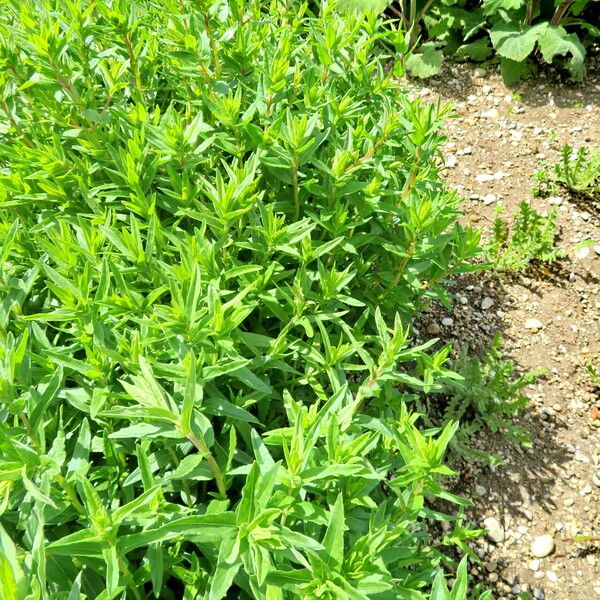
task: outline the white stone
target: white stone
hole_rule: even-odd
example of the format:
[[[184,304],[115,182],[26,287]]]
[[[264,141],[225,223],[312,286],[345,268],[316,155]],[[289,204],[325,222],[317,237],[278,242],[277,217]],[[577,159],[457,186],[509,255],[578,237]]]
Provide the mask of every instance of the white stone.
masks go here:
[[[587,247],[578,248],[575,252],[575,256],[579,259],[584,259],[588,257],[590,253],[590,249],[589,246],[585,246]]]
[[[495,194],[489,193],[491,194],[488,194],[484,195],[483,199],[484,205],[489,205],[495,202],[497,198]]]
[[[443,326],[451,326],[454,324],[454,320],[453,319],[449,317],[444,317],[441,322]]]
[[[484,297],[481,303],[481,307],[483,310],[487,310],[493,306],[494,305],[494,301],[492,298],[488,297]]]
[[[554,583],[558,582],[558,578],[556,574],[552,571],[547,571],[546,574],[546,578],[550,581]]]
[[[535,572],[536,571],[538,571],[540,567],[540,560],[538,559],[533,559],[529,564],[529,569]]]
[[[493,174],[483,173],[476,175],[475,179],[479,182],[484,183],[492,181],[495,179]]]
[[[484,520],[483,524],[487,534],[487,537],[492,541],[496,543],[502,543],[505,539],[505,534],[504,529],[500,522],[496,518],[492,517],[488,517]]]
[[[485,497],[487,494],[487,490],[484,486],[477,484],[476,483],[474,490],[475,494],[479,497]]]
[[[458,161],[455,155],[450,155],[445,159],[444,166],[447,168],[451,168],[455,167]]]
[[[534,540],[531,546],[531,553],[534,557],[539,558],[543,558],[551,554],[554,549],[555,545],[554,540],[552,536],[546,534],[538,537]]]
[[[496,119],[499,117],[499,113],[497,109],[496,108],[492,108],[490,109],[482,112],[481,115],[482,118],[491,119]]]
[[[535,330],[540,330],[544,327],[542,322],[540,320],[533,318],[529,318],[525,323],[525,327],[526,329]]]

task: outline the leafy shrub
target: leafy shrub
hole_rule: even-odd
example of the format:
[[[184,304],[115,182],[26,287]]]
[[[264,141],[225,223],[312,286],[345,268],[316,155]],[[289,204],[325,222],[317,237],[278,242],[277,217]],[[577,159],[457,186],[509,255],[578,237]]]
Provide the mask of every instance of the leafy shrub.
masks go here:
[[[468,261],[478,253],[478,234],[457,224],[457,199],[443,188],[433,160],[443,139],[437,131],[448,108],[406,100],[377,45],[390,34],[374,18],[325,12],[318,20],[283,3],[252,0],[200,2],[13,0],[0,11],[2,106],[8,120],[0,128],[0,361],[1,369],[0,584],[5,598],[207,598],[428,598],[467,598],[466,562],[461,563],[452,592],[447,592],[443,566],[457,566],[430,542],[428,519],[446,518],[426,507],[435,497],[465,504],[442,488],[442,479],[452,474],[442,459],[457,424],[421,433],[405,401],[412,391],[435,391],[455,375],[444,367],[448,351],[410,346],[410,321],[425,298],[444,299],[443,277],[472,269]]]
[[[489,249],[489,255],[495,269],[523,271],[532,261],[553,262],[564,254],[557,248],[555,242],[557,234],[557,213],[554,209],[546,216],[539,213],[527,201],[521,201],[518,211],[514,215],[514,221],[511,226],[501,215],[503,210],[501,206],[497,207],[497,216],[493,223],[492,234],[492,239]]]
[[[555,165],[555,177],[557,181],[572,191],[581,193],[593,196],[597,196],[600,192],[600,147],[589,149],[581,147],[575,152],[569,145],[565,145],[562,150],[561,161]]]
[[[587,45],[600,38],[600,26],[598,22],[596,0],[440,0],[388,0],[373,4],[372,0],[354,0],[353,7],[384,9],[380,5],[387,5],[390,16],[398,16],[403,29],[407,34],[407,50],[412,52],[420,41],[425,43],[405,60],[406,67],[414,75],[425,78],[440,71],[444,54],[463,60],[484,61],[497,54],[504,80],[510,85],[531,73],[534,67],[529,58],[534,57],[547,64],[553,64],[568,71],[572,79],[581,81],[586,72],[584,62]]]

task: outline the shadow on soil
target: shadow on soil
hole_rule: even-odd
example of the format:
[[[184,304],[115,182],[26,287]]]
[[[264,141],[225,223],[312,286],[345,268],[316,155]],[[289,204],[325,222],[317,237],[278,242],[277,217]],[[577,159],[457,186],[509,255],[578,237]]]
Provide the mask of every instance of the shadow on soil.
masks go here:
[[[476,465],[477,477],[473,475],[473,463],[459,459],[457,467],[461,475],[455,483],[455,492],[476,500],[477,513],[490,515],[495,508],[502,514],[507,513],[520,518],[527,517],[527,506],[534,502],[548,512],[554,511],[557,507],[551,493],[556,477],[556,470],[570,459],[563,446],[555,440],[557,433],[563,426],[559,420],[544,423],[526,407],[523,414],[516,420],[516,424],[527,431],[533,442],[533,449],[529,451],[515,445],[502,434],[483,430],[473,441],[474,448],[502,458],[502,464],[494,470]],[[423,334],[423,339],[441,336],[446,340],[454,339],[456,349],[466,345],[470,353],[480,355],[492,345],[495,336],[498,332],[506,343],[510,341],[504,316],[514,308],[502,279],[498,275],[488,272],[480,272],[459,278],[447,286],[452,296],[459,299],[451,313],[443,314],[440,307],[426,315],[416,326]],[[566,266],[555,263],[553,276],[560,283],[567,280],[570,272]],[[475,495],[474,488],[475,483],[486,488],[488,494],[483,497]],[[493,308],[486,310],[481,308],[484,297],[493,300]],[[443,318],[453,318],[453,327],[443,327],[438,331]],[[548,274],[539,272],[539,277],[548,282]],[[540,367],[544,367],[544,357],[540,356]],[[535,272],[528,272],[528,277],[536,277]],[[428,329],[437,333],[427,335]],[[521,367],[515,360],[517,372]],[[519,278],[513,274],[511,280]]]

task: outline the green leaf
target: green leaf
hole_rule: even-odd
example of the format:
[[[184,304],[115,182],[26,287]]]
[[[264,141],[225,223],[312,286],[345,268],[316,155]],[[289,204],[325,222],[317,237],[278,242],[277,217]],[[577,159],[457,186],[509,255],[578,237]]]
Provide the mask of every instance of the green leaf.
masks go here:
[[[526,2],[525,0],[482,0],[482,7],[484,15],[495,15],[501,10],[508,11],[513,10],[517,10],[524,6]]]
[[[347,12],[351,11],[368,12],[372,11],[378,13],[383,12],[388,5],[391,4],[391,0],[346,0],[338,5],[339,9]]]
[[[467,574],[468,557],[464,556],[460,562],[457,570],[456,579],[452,587],[450,596],[451,600],[464,600],[467,596],[467,589],[468,585]]]
[[[341,570],[344,557],[344,533],[345,529],[344,502],[342,494],[340,492],[330,512],[330,518],[325,536],[323,541],[323,545],[328,556],[327,563],[337,570]]]
[[[409,55],[405,60],[405,66],[411,75],[421,78],[426,78],[431,77],[437,74],[441,71],[443,59],[443,53],[435,47],[434,43],[425,43],[420,47],[419,51]]]
[[[457,60],[464,60],[471,59],[477,61],[484,61],[492,55],[493,51],[487,38],[480,38],[472,42],[459,46],[454,55]]]
[[[504,82],[508,85],[513,85],[521,79],[528,77],[533,73],[534,69],[528,62],[518,62],[501,57],[500,62],[501,71]]]
[[[585,76],[586,70],[584,64],[585,54],[585,50],[576,33],[567,33],[565,29],[560,26],[554,27],[548,26],[538,40],[540,51],[544,59],[550,65],[556,56],[572,55],[568,62],[569,69],[574,79],[581,80]]]
[[[523,25],[519,23],[509,23],[499,22],[493,26],[490,32],[490,38],[494,47],[500,56],[515,62],[521,62],[531,55],[539,38],[546,30],[548,25],[544,22],[531,26]]]
[[[433,583],[429,600],[448,600],[450,597],[447,586],[443,571],[440,569],[438,569],[435,576]]]
[[[82,529],[51,543],[47,547],[48,551],[57,555],[71,557],[79,557],[102,558],[102,552],[104,544],[102,538],[90,529]]]
[[[26,592],[26,585],[24,573],[19,563],[17,556],[16,547],[2,525],[0,523],[0,589],[2,592],[2,598],[8,600],[25,600]]]

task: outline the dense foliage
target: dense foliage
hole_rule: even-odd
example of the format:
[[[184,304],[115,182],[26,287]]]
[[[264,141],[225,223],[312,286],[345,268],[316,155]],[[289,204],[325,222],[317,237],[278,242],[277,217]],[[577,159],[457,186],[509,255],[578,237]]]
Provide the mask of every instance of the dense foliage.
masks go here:
[[[387,11],[391,17],[397,17],[407,38],[404,51],[407,55],[405,66],[413,75],[427,77],[440,72],[444,54],[460,60],[486,61],[497,56],[504,79],[509,85],[532,73],[534,66],[533,58],[544,64],[551,64],[563,69],[575,80],[581,80],[586,72],[584,61],[587,47],[600,39],[600,6],[596,0],[353,0],[345,5],[366,10]]]
[[[466,563],[457,564],[443,552],[471,535],[461,524],[437,545],[431,545],[431,521],[455,518],[435,512],[430,501],[438,498],[465,504],[441,486],[451,471],[442,460],[456,425],[421,431],[409,404],[415,393],[438,390],[456,375],[444,367],[449,348],[411,345],[411,320],[424,300],[446,300],[442,279],[472,269],[468,261],[478,253],[478,234],[457,224],[457,199],[445,190],[435,170],[435,156],[442,139],[438,131],[447,108],[407,100],[380,52],[380,40],[393,34],[374,18],[328,10],[317,19],[276,1],[240,0],[192,2],[159,1],[11,0],[0,8],[0,91],[5,120],[0,125],[0,585],[3,599],[218,598],[466,599]],[[452,592],[447,592],[444,571],[456,577]]]

